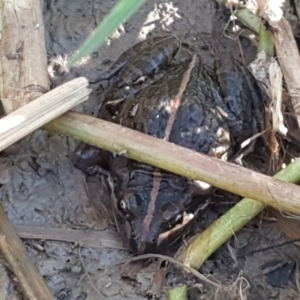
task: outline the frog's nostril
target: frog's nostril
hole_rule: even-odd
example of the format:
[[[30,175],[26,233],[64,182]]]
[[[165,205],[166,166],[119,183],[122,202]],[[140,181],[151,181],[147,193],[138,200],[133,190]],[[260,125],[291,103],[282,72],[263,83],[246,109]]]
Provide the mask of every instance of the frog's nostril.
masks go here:
[[[132,238],[133,240],[134,238],[135,243],[140,243],[141,239],[139,235],[134,231],[132,231],[132,236],[131,234]]]
[[[151,241],[152,244],[155,244],[156,243],[156,239],[154,238],[152,238]]]

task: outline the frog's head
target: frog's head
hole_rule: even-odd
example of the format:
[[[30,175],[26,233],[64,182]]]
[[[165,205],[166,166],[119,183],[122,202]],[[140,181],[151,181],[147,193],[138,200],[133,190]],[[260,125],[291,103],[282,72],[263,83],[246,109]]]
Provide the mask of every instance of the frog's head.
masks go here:
[[[115,219],[117,226],[122,236],[124,244],[137,254],[163,252],[182,235],[183,231],[189,226],[194,217],[195,202],[193,201],[191,185],[187,179],[162,172],[157,169],[151,168],[152,170],[123,170],[123,175],[119,170],[118,177],[115,177],[114,187]]]

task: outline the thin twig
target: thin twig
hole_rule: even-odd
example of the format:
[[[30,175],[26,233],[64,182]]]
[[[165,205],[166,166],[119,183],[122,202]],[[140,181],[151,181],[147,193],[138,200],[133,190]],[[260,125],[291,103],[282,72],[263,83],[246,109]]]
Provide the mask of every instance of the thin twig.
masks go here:
[[[79,258],[83,267],[85,271],[86,277],[87,275],[89,282],[90,280],[90,283],[96,292],[97,292],[101,299],[107,299],[102,292],[99,291],[99,290],[94,284],[84,263],[81,255],[81,246],[79,246],[78,253],[79,254]]]

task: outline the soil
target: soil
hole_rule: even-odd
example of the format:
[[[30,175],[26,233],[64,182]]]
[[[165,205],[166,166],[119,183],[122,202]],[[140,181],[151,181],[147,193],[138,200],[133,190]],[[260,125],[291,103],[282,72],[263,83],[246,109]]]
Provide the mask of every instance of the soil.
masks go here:
[[[132,255],[122,248],[121,241],[112,222],[108,219],[103,205],[110,197],[102,176],[87,176],[72,166],[70,158],[78,142],[66,137],[39,130],[30,136],[6,150],[0,159],[0,192],[2,203],[9,218],[16,227],[33,262],[42,274],[52,293],[60,300],[103,299],[146,299],[150,296],[166,300],[168,288],[184,282],[189,284],[190,299],[299,299],[298,284],[298,246],[292,242],[279,247],[275,246],[287,241],[287,237],[280,231],[274,218],[267,218],[262,215],[251,222],[217,251],[199,270],[204,275],[216,278],[221,285],[233,286],[230,291],[218,293],[214,287],[172,268],[160,294],[151,285],[161,262],[154,260],[132,263],[124,269],[124,264]],[[49,74],[53,88],[78,76],[85,76],[90,80],[105,75],[111,63],[124,51],[135,43],[148,37],[169,31],[190,44],[191,49],[200,53],[205,63],[211,65],[214,58],[222,53],[227,52],[249,63],[256,57],[256,43],[246,37],[247,30],[237,39],[233,33],[224,34],[229,18],[228,12],[217,7],[212,0],[158,1],[147,1],[131,19],[125,23],[98,49],[88,59],[83,59],[78,67],[68,70],[65,65],[71,56],[82,44],[87,37],[99,24],[117,2],[100,0],[63,0],[57,1],[45,0],[43,5],[47,51],[49,62]],[[214,201],[203,214],[196,230],[200,232],[232,206],[235,200],[227,196],[226,201]],[[12,277],[8,267],[2,258],[0,266],[1,270],[0,287],[6,294],[6,299],[22,299],[18,285]],[[87,103],[76,108],[77,111],[92,113],[97,105],[102,88],[95,84],[95,90]],[[76,230],[79,234],[73,239],[70,233]],[[277,278],[287,273],[281,281]]]

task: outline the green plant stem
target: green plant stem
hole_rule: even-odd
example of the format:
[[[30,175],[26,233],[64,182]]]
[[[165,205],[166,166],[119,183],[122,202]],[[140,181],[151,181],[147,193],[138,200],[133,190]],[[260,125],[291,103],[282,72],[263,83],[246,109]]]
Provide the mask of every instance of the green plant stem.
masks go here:
[[[263,26],[260,26],[259,36],[259,40],[257,52],[259,53],[263,51],[266,53],[267,57],[274,57],[275,53],[275,48],[274,44],[273,37],[270,31],[267,30],[265,26],[261,25]]]
[[[217,220],[197,237],[193,241],[183,252],[181,255],[181,259],[185,265],[198,269],[199,269],[206,259],[222,245],[228,240],[239,230],[262,211],[265,207],[262,203],[248,198],[244,198],[230,210]],[[283,181],[292,183],[296,183],[300,181],[300,160],[296,160],[286,168],[277,173],[274,177]]]
[[[260,17],[254,14],[249,10],[245,8],[243,8],[237,10],[234,15],[246,26],[255,33],[258,34],[259,34],[260,30],[260,27],[263,26],[262,21]]]
[[[188,298],[187,287],[186,285],[182,285],[184,286],[177,287],[169,291],[168,299],[171,300],[187,300]]]
[[[68,67],[72,66],[79,60],[84,57],[88,55],[95,50],[104,43],[105,39],[111,35],[121,24],[129,19],[139,8],[143,4],[145,0],[120,0],[97,28],[87,39],[79,50],[78,53],[73,56],[68,63]]]

